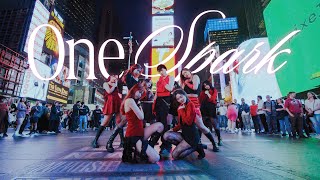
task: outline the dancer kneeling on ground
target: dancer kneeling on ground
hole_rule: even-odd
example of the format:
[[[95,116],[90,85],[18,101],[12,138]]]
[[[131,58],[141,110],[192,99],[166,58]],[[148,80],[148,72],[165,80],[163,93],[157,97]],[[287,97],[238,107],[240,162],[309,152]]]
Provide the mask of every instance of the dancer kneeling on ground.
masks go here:
[[[169,142],[176,145],[176,147],[173,151],[171,156],[175,159],[182,159],[184,158],[193,152],[196,151],[199,153],[198,158],[201,159],[205,157],[205,153],[202,145],[200,142],[200,138],[198,130],[195,123],[196,119],[196,114],[197,114],[195,106],[189,99],[185,91],[181,90],[176,90],[173,95],[180,104],[178,111],[178,125],[172,129],[174,130],[164,133],[164,139]],[[181,129],[182,131],[181,133],[177,132]]]
[[[159,134],[163,131],[164,127],[163,127],[162,123],[158,122],[151,125],[145,128],[143,128],[144,113],[140,104],[139,100],[141,96],[144,91],[142,84],[135,84],[129,92],[127,96],[124,100],[121,106],[121,113],[125,115],[128,122],[125,138],[123,154],[122,159],[123,162],[128,162],[135,163],[144,162],[155,163],[159,161],[160,157],[157,151],[151,147],[148,143],[148,139],[151,135],[155,134]]]

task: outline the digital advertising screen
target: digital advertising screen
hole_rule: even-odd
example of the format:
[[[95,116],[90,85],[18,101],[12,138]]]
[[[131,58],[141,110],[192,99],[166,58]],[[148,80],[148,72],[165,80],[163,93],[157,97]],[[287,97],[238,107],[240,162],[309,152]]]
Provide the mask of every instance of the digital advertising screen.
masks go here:
[[[47,102],[52,102],[57,101],[62,103],[67,104],[68,96],[69,92],[69,88],[65,87],[60,84],[53,81],[50,81],[48,88],[47,98]]]
[[[174,14],[174,0],[152,0],[152,14],[156,15],[161,14]]]
[[[152,39],[152,46],[155,47],[167,47],[174,46],[174,29],[172,28],[170,28],[163,31],[156,36]],[[173,16],[153,16],[152,19],[152,30],[153,32],[163,27],[174,24],[174,20]]]
[[[47,28],[46,31],[45,35],[44,48],[43,48],[45,52],[54,56],[54,57],[58,57],[59,53],[58,41],[56,36],[52,28]],[[64,30],[64,24],[62,19],[58,14],[56,10],[52,9],[49,20],[48,24],[49,24],[57,28],[60,33],[60,34],[63,38]]]
[[[47,24],[48,22],[50,13],[49,12],[43,4],[38,0],[36,0],[35,5],[31,19],[31,20],[25,44],[23,51],[27,53],[28,53],[28,49],[29,39],[34,29],[43,24]],[[34,57],[39,60],[40,58],[41,60],[41,56],[43,48],[44,40],[46,32],[46,30],[45,28],[41,28],[38,32],[35,39],[34,46]]]
[[[67,78],[69,74],[69,68],[68,68],[65,66],[64,65],[60,73],[53,81],[54,81],[68,88],[70,88],[71,84],[71,81],[67,79]],[[58,64],[58,59],[56,58],[52,58],[50,66],[51,70],[51,76],[53,76],[56,71]]]
[[[20,95],[21,97],[25,97],[37,99],[45,101],[47,99],[46,98],[48,87],[49,82],[47,81],[41,80],[36,77],[33,73],[31,69],[32,68],[30,68],[25,71],[25,73],[23,83]],[[42,77],[47,78],[51,76],[50,71],[50,67],[41,62],[37,60],[35,60],[35,64],[39,73]]]
[[[160,63],[171,54],[174,50],[174,48],[152,48],[152,60],[151,65],[155,65]],[[168,70],[172,68],[176,64],[175,59],[176,58],[174,58],[170,60],[164,65],[166,66]],[[151,75],[155,75],[160,74],[157,72],[157,68],[156,67],[151,69]],[[152,80],[153,83],[157,83],[155,82],[160,78],[158,77],[153,77]],[[172,76],[174,76],[175,78],[176,74],[175,71],[168,74]]]
[[[275,61],[274,66],[278,66],[287,60],[287,64],[280,70],[276,72],[276,75],[279,87],[283,95],[285,95],[291,91],[301,92],[313,89],[320,85],[320,62],[319,57],[320,35],[319,31],[320,27],[320,15],[319,0],[308,0],[308,2],[297,0],[272,0],[264,11],[264,15],[270,47],[273,47],[282,39],[291,32],[295,30],[300,30],[302,31],[284,44],[280,49],[291,49],[292,53],[278,56]]]
[[[230,81],[232,92],[232,98],[237,99],[239,103],[242,97],[245,99],[247,103],[251,104],[251,100],[256,100],[258,95],[262,95],[263,99],[268,95],[272,96],[274,99],[282,97],[275,74],[268,74],[267,70],[268,66],[264,65],[257,73],[252,72],[245,74],[242,70],[246,63],[241,63],[240,66],[230,73]],[[245,52],[237,59],[233,65],[235,66],[245,58],[258,43],[264,43],[264,45],[259,48],[261,54],[260,54],[258,58],[250,67],[253,67],[262,60],[265,56],[270,50],[270,47],[267,38],[254,38],[256,39],[251,39],[244,42],[238,47],[238,51],[245,50]]]

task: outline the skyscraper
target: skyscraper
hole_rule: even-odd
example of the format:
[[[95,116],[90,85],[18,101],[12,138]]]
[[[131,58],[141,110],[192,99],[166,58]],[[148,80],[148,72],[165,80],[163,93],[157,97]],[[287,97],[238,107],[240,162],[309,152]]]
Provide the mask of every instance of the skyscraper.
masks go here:
[[[207,21],[204,33],[204,37],[205,41],[210,42],[216,42],[217,45],[219,45],[219,49],[220,53],[221,54],[231,49],[237,48],[240,42],[239,38],[238,23],[237,19],[238,18],[234,17],[233,18],[217,19],[211,19],[207,20]]]
[[[66,22],[65,31],[66,34],[76,40],[84,38],[93,41],[95,37],[95,24],[94,26],[96,13],[95,12],[96,4],[94,0],[56,0],[55,3],[55,7],[60,14],[61,12],[61,14],[63,18]]]

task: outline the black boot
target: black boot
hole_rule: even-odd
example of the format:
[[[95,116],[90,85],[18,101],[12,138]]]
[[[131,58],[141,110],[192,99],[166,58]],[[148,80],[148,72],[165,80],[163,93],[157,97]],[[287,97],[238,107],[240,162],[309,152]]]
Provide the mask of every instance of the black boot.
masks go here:
[[[105,127],[104,126],[100,126],[95,137],[95,138],[91,144],[93,148],[99,148],[98,140],[102,133],[105,129]]]
[[[152,134],[149,141],[149,145],[154,148],[155,144],[156,145],[162,134],[158,132],[156,132]]]
[[[197,151],[199,155],[198,154],[198,159],[203,159],[205,156],[204,148],[203,148],[202,144],[199,144],[196,150]]]
[[[205,144],[204,143],[203,145],[201,140],[202,132],[199,128],[198,131],[200,139],[199,143],[200,145],[201,143],[203,148],[206,149],[207,149],[207,145]]]
[[[211,133],[210,132],[204,135],[211,141],[211,142],[213,146],[213,150],[214,152],[218,152],[219,151],[218,147],[217,147],[214,139]]]
[[[112,145],[114,140],[122,128],[119,128],[117,126],[113,133],[110,137],[107,143],[107,144],[106,148],[108,152],[113,153],[114,151],[114,149]]]
[[[218,146],[222,146],[222,141],[221,136],[220,129],[215,129],[216,134],[218,138]]]
[[[134,153],[134,149],[130,143],[130,140],[128,138],[124,138],[124,146],[122,158],[122,162],[123,162],[133,163],[134,161],[134,157],[133,159]]]
[[[121,141],[119,147],[122,148],[124,147],[124,132],[122,127],[121,130],[119,132],[120,139]]]

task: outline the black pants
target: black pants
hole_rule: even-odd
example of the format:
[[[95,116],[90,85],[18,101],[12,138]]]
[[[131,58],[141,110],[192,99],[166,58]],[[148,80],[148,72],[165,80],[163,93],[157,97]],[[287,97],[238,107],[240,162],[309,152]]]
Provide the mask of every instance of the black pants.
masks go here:
[[[265,114],[260,114],[259,116],[263,126],[265,130],[265,132],[269,132],[268,125],[267,123]]]
[[[255,131],[257,133],[261,132],[260,131],[260,126],[259,122],[260,120],[260,116],[258,115],[254,116],[252,116],[252,120],[254,125]]]
[[[50,131],[58,132],[59,130],[60,121],[58,120],[50,120],[49,124],[50,123],[49,125],[50,129]]]
[[[44,131],[49,131],[49,119],[47,114],[43,115],[39,120],[38,125],[38,130],[40,133]]]
[[[303,136],[303,117],[300,116],[300,114],[294,114],[294,117],[289,116],[291,117],[290,118],[292,128],[292,132],[293,136],[296,136],[296,133],[297,131],[299,136]]]
[[[243,123],[241,113],[239,113],[238,116],[239,121],[236,121],[236,127],[239,129],[243,130]]]
[[[25,128],[28,123],[28,122],[30,119],[29,115],[26,115],[26,116],[23,122],[22,121],[22,125],[21,125],[19,130],[19,134],[22,134],[25,129]]]
[[[72,116],[71,121],[69,125],[70,125],[69,128],[70,131],[72,132],[76,130],[77,130],[79,122],[78,123],[79,119],[79,116]]]
[[[94,118],[93,122],[94,120],[94,127],[99,128],[100,126],[100,118]]]
[[[163,139],[163,134],[169,130],[170,130],[170,124],[167,124],[167,117],[169,113],[170,108],[170,104],[169,103],[171,102],[170,97],[158,97],[156,101],[155,109],[156,113],[156,118],[157,122],[161,122],[162,123],[164,127],[164,131],[163,131],[161,139],[162,143],[160,147],[162,149],[160,150],[166,149],[169,151],[171,148],[171,144]]]

